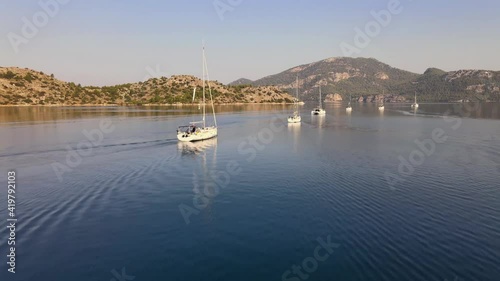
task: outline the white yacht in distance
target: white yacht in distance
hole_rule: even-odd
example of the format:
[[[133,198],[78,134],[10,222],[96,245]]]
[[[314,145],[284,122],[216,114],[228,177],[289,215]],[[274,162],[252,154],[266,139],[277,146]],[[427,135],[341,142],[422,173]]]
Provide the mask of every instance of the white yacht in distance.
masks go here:
[[[352,100],[351,96],[350,94],[349,103],[348,101],[348,106],[346,108],[347,113],[348,112],[352,112],[351,100]]]
[[[321,86],[319,86],[319,106],[313,109],[311,113],[313,115],[318,115],[322,116],[326,115],[326,111],[322,108],[322,97]]]
[[[301,123],[301,116],[300,116],[298,104],[299,104],[299,100],[298,96],[299,86],[298,75],[297,77],[297,82],[296,80],[297,85],[296,94],[296,99],[294,103],[294,110],[293,115],[289,116],[288,119],[288,123],[292,123],[290,124],[297,123]]]
[[[203,112],[201,121],[193,122],[186,126],[180,126],[177,130],[177,137],[179,141],[185,142],[189,142],[200,141],[210,139],[216,137],[218,133],[215,112],[208,71],[207,63],[205,55],[205,49],[203,46],[203,67],[202,88],[203,90],[202,107]],[[207,127],[206,120],[206,85],[208,85],[208,92],[209,92],[213,115],[214,125]],[[193,102],[196,94],[196,86],[193,91]]]
[[[415,93],[415,98],[414,102],[411,106],[411,108],[417,109],[419,106],[419,104],[417,102],[416,91]]]
[[[379,111],[383,111],[385,108],[384,104],[385,94],[385,89],[383,92],[382,102],[378,107]]]

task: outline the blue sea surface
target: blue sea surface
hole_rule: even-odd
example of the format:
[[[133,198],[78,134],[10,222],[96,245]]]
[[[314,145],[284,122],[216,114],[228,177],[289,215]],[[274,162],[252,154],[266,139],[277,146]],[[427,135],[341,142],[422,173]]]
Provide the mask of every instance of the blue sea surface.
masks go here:
[[[292,108],[284,105],[220,106],[216,107],[219,135],[216,139],[195,143],[179,143],[176,138],[176,127],[200,119],[198,107],[0,107],[0,190],[0,280],[150,281],[155,280],[366,280],[430,281],[459,280],[500,281],[500,103],[482,104],[422,104],[417,111],[411,111],[409,105],[387,104],[383,113],[372,104],[354,104],[352,114],[346,114],[345,104],[326,104],[326,117],[310,116],[313,104],[302,107],[302,125],[292,127],[285,122]],[[16,274],[8,273],[7,171],[16,170]],[[329,241],[337,246],[329,250],[323,245]]]

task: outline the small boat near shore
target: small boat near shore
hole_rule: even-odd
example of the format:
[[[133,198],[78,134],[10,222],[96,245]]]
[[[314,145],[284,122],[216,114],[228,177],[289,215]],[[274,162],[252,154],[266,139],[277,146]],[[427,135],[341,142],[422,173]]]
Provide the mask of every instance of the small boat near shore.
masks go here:
[[[417,100],[416,91],[415,94],[414,102],[411,106],[411,108],[416,109],[419,107],[419,103],[418,105]]]
[[[319,86],[319,106],[313,109],[311,112],[312,115],[317,115],[322,116],[326,115],[326,111],[322,108],[322,95],[321,86]]]
[[[348,112],[352,112],[352,108],[351,103],[352,98],[350,94],[348,105],[346,108],[347,113]]]
[[[299,84],[298,77],[297,75],[296,84],[297,82],[296,94],[296,98],[294,104],[294,111],[292,115],[288,117],[288,123],[291,124],[301,123],[301,118],[298,106],[299,102],[299,92],[298,94],[299,88]]]

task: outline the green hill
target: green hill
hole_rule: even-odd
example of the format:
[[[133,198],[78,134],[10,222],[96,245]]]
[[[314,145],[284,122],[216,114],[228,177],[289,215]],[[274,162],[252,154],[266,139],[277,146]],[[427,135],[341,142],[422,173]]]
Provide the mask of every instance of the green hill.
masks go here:
[[[428,69],[424,74],[419,76],[414,82],[402,85],[399,89],[400,94],[417,92],[419,96],[419,100],[426,101],[438,101],[442,102],[449,101],[500,101],[500,72],[496,71],[476,70],[463,70],[448,72],[436,69]]]
[[[199,102],[202,84],[201,80],[195,77],[186,75],[180,75],[169,77],[155,78],[142,82],[102,87],[83,86],[58,80],[52,75],[47,75],[41,72],[13,67],[0,67],[0,105],[103,105],[122,104],[139,105],[152,104],[156,105],[163,104],[192,104],[193,88],[198,87],[197,99],[195,103]],[[255,87],[250,85],[228,86],[216,81],[210,81],[215,104],[216,103],[291,103],[293,98],[285,92],[274,87],[270,86]]]

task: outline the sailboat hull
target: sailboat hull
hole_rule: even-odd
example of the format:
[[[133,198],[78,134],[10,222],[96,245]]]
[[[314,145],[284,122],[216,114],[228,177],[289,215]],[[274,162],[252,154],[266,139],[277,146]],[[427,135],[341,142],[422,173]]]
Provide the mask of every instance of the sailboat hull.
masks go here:
[[[301,116],[291,116],[289,117],[288,118],[288,123],[301,123]]]
[[[322,109],[318,109],[320,110],[314,110],[310,113],[313,115],[323,116],[326,115],[326,111]]]
[[[200,128],[198,129],[194,132],[178,132],[177,137],[179,141],[186,142],[193,142],[206,140],[211,139],[217,136],[218,132],[217,127],[208,127],[204,128]]]

